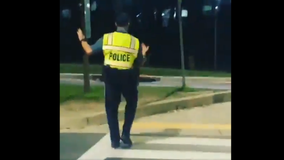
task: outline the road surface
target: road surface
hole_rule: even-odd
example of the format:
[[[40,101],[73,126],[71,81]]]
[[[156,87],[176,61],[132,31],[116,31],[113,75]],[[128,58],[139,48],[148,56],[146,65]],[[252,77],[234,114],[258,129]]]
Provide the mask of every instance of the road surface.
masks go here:
[[[115,150],[110,147],[110,143],[107,125],[93,126],[87,127],[83,129],[61,131],[60,136],[60,160],[231,160],[231,102],[225,102],[227,103],[216,104],[208,106],[200,107],[162,114],[145,117],[138,119],[134,122],[132,132],[132,139],[134,143],[133,147],[127,150],[123,149],[119,149]]]
[[[130,149],[112,149],[110,146],[109,134],[81,133],[60,133],[60,160],[143,160],[206,160],[231,160],[231,139],[227,137],[226,138],[222,137],[203,137],[181,136],[166,136],[151,134],[153,135],[136,135],[131,137],[134,142],[134,146]]]
[[[189,81],[188,83],[187,81],[187,86],[191,87],[192,88],[205,89],[224,90],[231,90],[231,83],[225,82],[217,82],[199,81]],[[177,81],[174,77],[172,80],[168,80],[164,81],[162,80],[159,82],[140,82],[140,86],[146,86],[165,87],[180,87],[181,85],[181,81]],[[65,78],[61,78],[60,81],[61,84],[70,84],[79,85],[83,85],[83,80],[77,79]],[[103,85],[103,82],[97,81],[90,81],[91,85]]]

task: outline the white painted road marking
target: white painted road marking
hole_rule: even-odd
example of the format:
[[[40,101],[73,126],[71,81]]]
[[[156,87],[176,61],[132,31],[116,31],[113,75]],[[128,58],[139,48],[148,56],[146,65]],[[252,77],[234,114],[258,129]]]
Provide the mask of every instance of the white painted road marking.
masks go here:
[[[145,143],[152,144],[167,144],[188,145],[197,145],[214,146],[220,146],[231,147],[231,139],[221,139],[203,138],[195,138],[187,137],[189,138],[181,137],[173,137],[169,138],[156,140],[152,140]]]
[[[190,159],[199,160],[210,159],[227,160],[231,160],[231,153],[215,152],[191,151],[185,151],[163,150],[147,150],[131,149],[127,150],[121,149],[112,149],[110,143],[110,138],[108,133],[97,143],[81,156],[78,160],[88,160],[93,159],[100,160],[104,160],[107,158],[135,158],[146,159],[169,160],[186,160]],[[153,144],[174,145],[202,145],[206,146],[227,147],[231,147],[231,139],[196,138],[192,138],[176,137],[174,138],[168,138],[161,140],[152,140],[145,143],[149,145]]]
[[[191,159],[198,160],[211,159],[226,160],[230,160],[231,158],[231,154],[229,153],[223,153],[207,152],[187,151],[167,151],[147,150],[114,150],[114,152],[112,152],[111,157],[120,158],[127,158],[148,159],[167,160],[187,160]]]
[[[105,159],[107,154],[106,153],[113,148],[110,148],[110,135],[108,134],[106,134],[102,139],[93,146],[86,152],[80,157],[76,160],[90,160],[94,159],[99,160],[103,160]]]

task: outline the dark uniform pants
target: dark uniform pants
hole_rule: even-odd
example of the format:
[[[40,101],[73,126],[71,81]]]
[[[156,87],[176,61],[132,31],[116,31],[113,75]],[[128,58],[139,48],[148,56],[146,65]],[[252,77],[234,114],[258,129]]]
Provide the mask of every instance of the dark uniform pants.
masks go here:
[[[112,143],[113,142],[119,142],[120,138],[118,118],[118,108],[121,101],[121,95],[123,95],[126,101],[124,122],[122,134],[126,136],[130,136],[130,132],[135,116],[137,106],[138,96],[138,92],[137,87],[138,85],[137,76],[133,70],[121,70],[113,69],[105,67],[104,71],[105,91],[105,106],[110,133]]]

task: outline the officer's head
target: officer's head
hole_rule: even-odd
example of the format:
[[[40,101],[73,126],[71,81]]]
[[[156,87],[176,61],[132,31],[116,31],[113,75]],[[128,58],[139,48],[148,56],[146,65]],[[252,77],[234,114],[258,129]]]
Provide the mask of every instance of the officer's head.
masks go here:
[[[128,27],[130,25],[130,21],[129,16],[125,13],[122,13],[118,14],[115,20],[115,25],[118,27]]]

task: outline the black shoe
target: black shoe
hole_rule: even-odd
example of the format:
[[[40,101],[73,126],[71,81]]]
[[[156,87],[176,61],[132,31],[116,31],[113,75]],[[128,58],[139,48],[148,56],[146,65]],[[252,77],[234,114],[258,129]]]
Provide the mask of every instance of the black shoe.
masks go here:
[[[124,134],[121,138],[121,140],[123,143],[122,144],[122,148],[131,148],[132,146],[132,142],[130,138],[130,136],[124,136]]]
[[[120,143],[118,142],[112,142],[111,145],[112,148],[116,149],[120,147]]]

